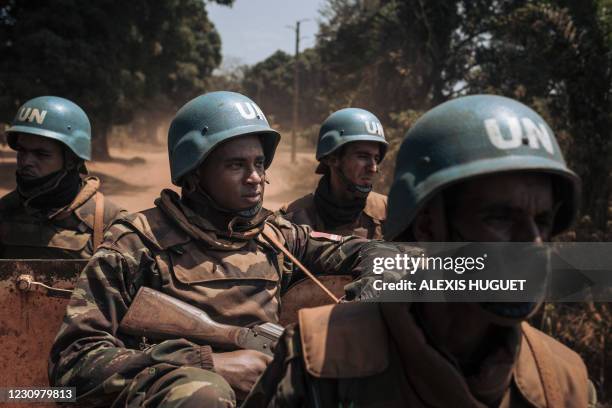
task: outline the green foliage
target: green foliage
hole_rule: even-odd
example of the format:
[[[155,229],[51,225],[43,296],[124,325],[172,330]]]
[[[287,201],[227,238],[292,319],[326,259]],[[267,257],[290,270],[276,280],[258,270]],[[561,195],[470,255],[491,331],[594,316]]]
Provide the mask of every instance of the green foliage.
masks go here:
[[[205,80],[220,62],[220,38],[207,16],[204,3],[199,0],[163,0],[152,3],[144,0],[125,2],[106,0],[85,3],[74,0],[61,0],[50,2],[37,0],[26,2],[12,0],[0,8],[0,54],[4,56],[0,61],[0,114],[3,121],[8,121],[22,102],[34,96],[49,94],[62,96],[72,100],[84,108],[92,120],[94,139],[94,153],[98,159],[107,157],[106,135],[111,125],[125,123],[131,120],[137,109],[170,109],[205,90]],[[220,0],[216,3],[231,5],[232,1]]]
[[[251,95],[260,106],[264,112],[274,112],[274,116],[283,118],[283,125],[287,126],[291,122],[286,122],[286,120],[291,120],[293,76],[293,58],[285,52],[279,50],[266,59],[246,69],[242,85],[247,95]]]
[[[301,81],[302,126],[318,126],[329,112],[348,106],[369,109],[382,120],[390,147],[381,169],[382,179],[377,189],[385,193],[391,183],[395,156],[404,134],[422,112],[450,98],[460,95],[482,93],[506,95],[522,101],[537,110],[555,130],[570,166],[583,178],[583,208],[579,226],[561,239],[580,240],[609,240],[612,235],[611,167],[612,89],[612,0],[403,0],[326,0],[316,44],[300,61],[306,82]],[[602,391],[610,382],[610,348],[605,341],[605,332],[609,333],[609,307],[575,305],[549,309],[546,320],[551,333],[576,349],[586,359],[591,375]],[[252,67],[243,82],[245,89],[282,123],[290,124],[293,81],[293,58],[278,52],[265,61]]]
[[[321,25],[318,46],[322,61],[329,67],[330,78],[328,82],[335,99],[332,104],[338,106],[350,105],[359,106],[383,115],[407,109],[421,109],[443,100],[445,66],[449,56],[452,33],[459,25],[458,10],[454,3],[445,1],[415,1],[380,1],[377,7],[369,7],[358,1],[339,1],[329,2],[330,8],[324,13],[329,18]]]
[[[301,77],[301,127],[320,122],[332,111],[349,106],[365,108],[379,116],[388,129],[388,135],[399,140],[407,129],[396,128],[396,119],[402,112],[425,110],[457,95],[480,93],[501,94],[521,100],[541,112],[560,136],[569,164],[584,179],[583,208],[599,229],[606,229],[609,193],[610,155],[612,49],[611,36],[611,0],[477,0],[433,1],[413,0],[328,0],[322,11],[322,19],[315,47],[306,51],[300,59]],[[290,56],[280,52],[249,69],[243,84],[246,92],[252,95],[284,125],[290,125],[293,82],[293,62]],[[393,159],[394,149],[392,145],[388,158]]]
[[[578,351],[587,364],[590,379],[596,387],[599,401],[604,403],[612,398],[610,391],[609,382],[612,377],[612,367],[609,362],[612,357],[612,351],[609,346],[612,329],[612,312],[608,303],[583,302],[585,303],[554,303],[546,304],[538,314],[531,319],[531,324],[565,344],[574,350]]]
[[[266,113],[270,112],[281,126],[287,128],[292,127],[292,113],[295,71],[295,57],[279,50],[265,60],[247,68],[244,73],[242,84],[245,93],[253,97]],[[305,126],[323,121],[326,116],[331,113],[326,102],[326,93],[321,91],[326,88],[320,83],[323,76],[322,65],[318,54],[313,48],[301,53],[298,59],[299,71],[300,126]]]
[[[571,167],[580,174],[584,182],[583,197],[583,211],[590,215],[599,228],[606,229],[609,189],[608,179],[610,172],[610,129],[612,117],[610,113],[611,59],[611,50],[607,31],[610,25],[602,17],[596,1],[559,0],[551,1],[530,2],[509,9],[503,14],[491,19],[486,23],[491,41],[475,46],[475,61],[479,72],[469,78],[469,92],[493,92],[517,98],[548,113],[549,124],[560,134],[569,136],[564,142],[566,157]]]

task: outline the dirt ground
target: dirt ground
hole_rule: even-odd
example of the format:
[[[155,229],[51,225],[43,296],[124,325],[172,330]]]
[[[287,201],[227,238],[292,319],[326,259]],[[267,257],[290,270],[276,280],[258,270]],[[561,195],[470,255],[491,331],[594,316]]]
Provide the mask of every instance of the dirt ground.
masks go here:
[[[102,181],[102,191],[115,202],[131,211],[138,211],[151,207],[154,200],[162,189],[171,187],[177,189],[171,184],[167,152],[165,146],[142,146],[135,145],[121,149],[111,147],[111,156],[117,160],[109,162],[92,162],[87,164],[91,174],[100,177]],[[314,189],[319,178],[314,172],[316,165],[313,149],[302,149],[298,152],[296,163],[291,163],[289,146],[281,143],[268,173],[270,184],[265,187],[264,206],[271,210],[276,210],[283,204],[301,196]],[[0,197],[15,188],[15,153],[3,145],[0,149]]]

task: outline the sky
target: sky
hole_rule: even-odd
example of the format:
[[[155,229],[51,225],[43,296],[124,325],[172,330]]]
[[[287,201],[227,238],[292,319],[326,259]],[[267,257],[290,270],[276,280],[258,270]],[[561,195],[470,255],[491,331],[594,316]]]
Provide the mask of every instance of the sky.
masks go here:
[[[207,8],[210,20],[214,23],[221,37],[222,43],[223,66],[229,67],[238,64],[253,64],[263,60],[279,49],[291,54],[295,52],[295,36],[294,31],[286,26],[294,26],[297,20],[310,19],[301,23],[301,36],[300,49],[311,47],[314,43],[318,25],[319,15],[318,11],[324,0],[235,0],[233,7],[221,6],[214,3],[207,3]]]

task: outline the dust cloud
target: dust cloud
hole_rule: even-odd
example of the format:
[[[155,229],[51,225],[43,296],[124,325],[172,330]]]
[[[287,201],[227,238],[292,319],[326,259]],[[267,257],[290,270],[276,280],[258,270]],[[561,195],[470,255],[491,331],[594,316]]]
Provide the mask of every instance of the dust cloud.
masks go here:
[[[102,181],[102,192],[113,201],[132,212],[141,210],[151,207],[163,188],[179,189],[170,183],[170,173],[166,147],[162,145],[143,145],[131,144],[123,147],[111,147],[110,152],[114,160],[109,162],[89,162],[87,166],[91,175],[98,176]],[[318,177],[314,172],[317,163],[314,156],[314,149],[302,148],[298,151],[296,163],[291,163],[290,146],[286,142],[281,142],[271,166],[268,171],[268,178],[270,182],[266,187],[264,198],[264,207],[273,210],[315,189]],[[15,153],[6,146],[0,146],[0,196],[4,195],[15,188]]]

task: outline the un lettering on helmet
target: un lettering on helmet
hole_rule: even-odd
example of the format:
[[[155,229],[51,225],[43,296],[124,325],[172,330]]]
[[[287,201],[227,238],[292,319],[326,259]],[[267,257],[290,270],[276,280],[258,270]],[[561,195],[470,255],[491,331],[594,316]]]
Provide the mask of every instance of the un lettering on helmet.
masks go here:
[[[40,110],[36,108],[27,107],[23,107],[19,112],[18,116],[18,120],[24,122],[29,121],[27,122],[32,122],[36,121],[37,124],[43,124],[44,121],[47,114],[47,110]]]
[[[537,125],[529,118],[507,117],[506,122],[509,132],[506,138],[500,128],[498,120],[493,118],[484,120],[484,125],[489,139],[494,146],[501,150],[517,148],[523,144],[523,140],[527,141],[530,148],[538,149],[542,146],[550,155],[554,154],[554,146],[551,139],[551,136],[544,123],[538,123]]]
[[[423,207],[433,197],[447,187],[478,177],[514,171],[543,173],[552,176],[559,188],[561,206],[558,211],[553,228],[553,236],[567,229],[576,217],[580,201],[580,178],[567,166],[553,131],[537,112],[518,101],[498,95],[468,95],[444,102],[425,113],[407,131],[398,151],[393,182],[389,194],[387,218],[384,229],[385,240],[393,240],[402,237]]]
[[[71,150],[76,156],[83,160],[91,160],[91,125],[88,117],[84,110],[74,102],[64,98],[50,95],[33,98],[25,102],[18,110],[10,126],[6,131],[8,144],[11,148],[16,149],[16,135],[20,133],[32,134],[42,137],[53,139],[61,143]]]
[[[223,91],[216,91],[201,95],[189,101],[178,110],[170,125],[168,132],[168,148],[172,182],[176,185],[181,185],[185,175],[198,167],[219,144],[231,138],[256,134],[260,136],[265,158],[264,167],[268,168],[271,163],[281,135],[275,130],[271,128],[264,114],[257,104],[246,96],[235,92]]]
[[[381,123],[380,122],[372,121],[365,121],[365,126],[368,133],[378,135],[384,138],[384,131]]]
[[[268,122],[265,116],[262,111],[255,103],[249,102],[238,102],[234,104],[242,117],[247,120],[258,119],[262,120],[267,123]]]

